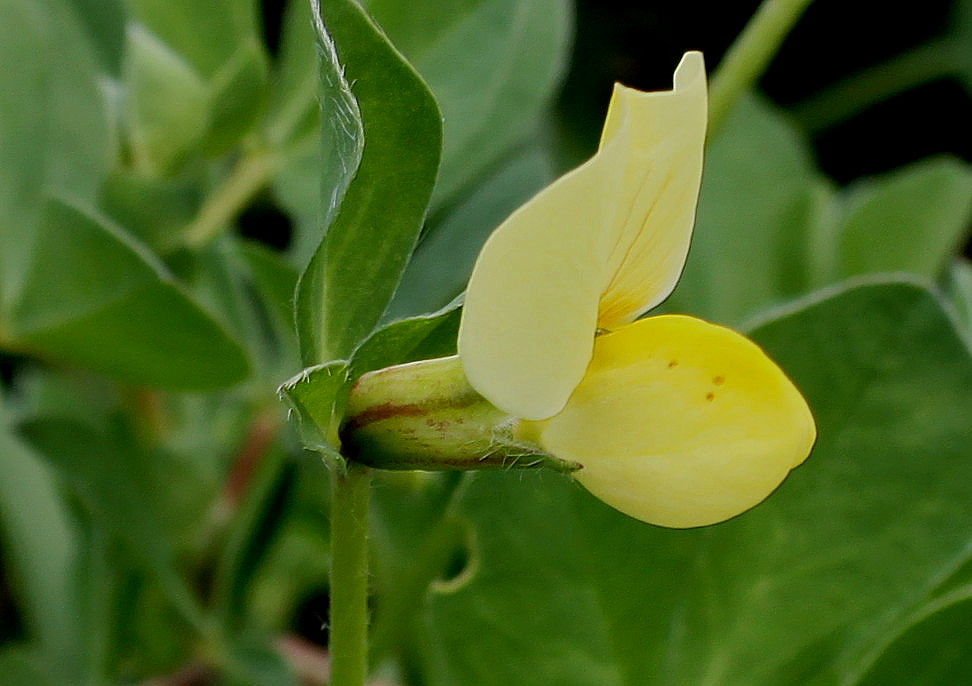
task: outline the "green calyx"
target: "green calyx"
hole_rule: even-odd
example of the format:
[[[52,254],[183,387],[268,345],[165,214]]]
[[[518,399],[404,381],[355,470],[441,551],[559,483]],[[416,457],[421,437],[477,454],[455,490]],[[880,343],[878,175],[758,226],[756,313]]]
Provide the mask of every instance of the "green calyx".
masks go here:
[[[517,436],[518,419],[495,407],[469,385],[458,357],[452,356],[394,366],[364,374],[352,386],[340,432],[342,452],[348,459],[376,468],[398,470],[478,470],[546,467],[565,472],[574,471],[578,466],[546,454],[536,445]]]

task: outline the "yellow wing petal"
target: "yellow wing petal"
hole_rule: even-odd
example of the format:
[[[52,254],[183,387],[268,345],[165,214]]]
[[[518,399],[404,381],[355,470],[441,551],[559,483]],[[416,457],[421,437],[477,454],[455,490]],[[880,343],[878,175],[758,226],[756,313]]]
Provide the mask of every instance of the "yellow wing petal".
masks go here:
[[[466,293],[459,337],[459,354],[471,385],[497,407],[517,416],[534,420],[549,417],[561,410],[589,363],[596,329],[598,302],[603,282],[603,265],[610,247],[604,226],[611,220],[624,167],[627,137],[622,132],[585,164],[557,180],[512,214],[489,238],[478,257]]]
[[[609,228],[613,235],[613,247],[605,267],[605,281],[599,307],[598,327],[612,329],[632,321],[664,300],[672,291],[682,271],[690,241],[701,179],[707,108],[704,61],[700,52],[685,53],[676,71],[673,91],[644,93],[617,84],[602,137],[602,147],[619,134],[630,137],[616,216]]]
[[[574,475],[590,492],[618,510],[643,521],[669,527],[692,527],[715,523],[737,515],[764,500],[809,453],[815,439],[814,420],[803,398],[782,371],[752,342],[733,331],[689,317],[672,315],[647,318],[598,338],[590,368],[561,413],[543,422],[523,422],[522,431],[556,456],[581,463],[584,467]]]

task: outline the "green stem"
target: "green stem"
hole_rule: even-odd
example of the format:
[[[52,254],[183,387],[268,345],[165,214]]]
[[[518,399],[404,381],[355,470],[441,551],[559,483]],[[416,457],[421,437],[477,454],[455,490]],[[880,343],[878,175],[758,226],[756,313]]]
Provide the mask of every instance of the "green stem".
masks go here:
[[[709,93],[709,138],[713,136],[723,124],[726,116],[736,102],[747,92],[752,89],[778,50],[784,39],[812,0],[764,0],[741,34],[736,39],[714,73]]]
[[[252,151],[244,155],[233,170],[206,200],[192,223],[186,228],[185,239],[188,245],[197,248],[205,246],[223,231],[252,198],[267,185],[274,168],[274,161],[270,154],[263,151]]]
[[[368,508],[370,489],[370,469],[354,463],[349,463],[345,474],[336,469],[332,472],[330,605],[330,630],[329,647],[331,658],[330,686],[364,686],[368,664]]]
[[[853,116],[874,104],[929,81],[949,76],[958,72],[955,55],[957,46],[954,38],[940,38],[918,46],[889,60],[863,70],[835,84],[795,106],[791,112],[806,130],[813,133],[825,130]]]

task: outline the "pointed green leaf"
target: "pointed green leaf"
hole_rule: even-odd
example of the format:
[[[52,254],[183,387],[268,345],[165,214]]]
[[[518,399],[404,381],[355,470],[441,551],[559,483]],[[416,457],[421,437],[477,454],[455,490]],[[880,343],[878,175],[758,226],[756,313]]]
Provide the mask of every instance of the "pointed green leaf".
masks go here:
[[[428,83],[441,108],[444,120],[443,158],[435,193],[435,206],[448,201],[528,136],[553,98],[567,63],[572,35],[572,6],[567,0],[461,0],[445,3],[434,0],[413,0],[405,4],[395,0],[365,0],[365,4],[393,42]]]
[[[207,85],[193,67],[172,49],[141,26],[130,25],[123,74],[126,119],[128,123],[131,148],[135,167],[145,174],[164,175],[174,170],[200,143],[209,126],[211,100]]]
[[[76,530],[53,473],[40,457],[23,442],[11,434],[4,408],[0,404],[0,525],[4,565],[14,586],[27,627],[46,657],[65,666],[74,657],[78,607],[74,584],[74,565],[77,552]]]
[[[36,224],[45,193],[53,189],[83,199],[92,199],[110,159],[107,111],[101,92],[95,55],[72,10],[61,0],[0,0],[0,112],[0,236],[0,339],[32,249]]]
[[[876,272],[906,271],[933,279],[939,277],[966,237],[972,214],[972,167],[956,159],[942,157],[925,160],[880,177],[859,182],[848,190],[846,217],[838,234],[838,253],[839,277]]]
[[[177,389],[201,389],[221,387],[241,380],[248,372],[248,363],[241,347],[227,336],[226,331],[182,292],[142,246],[113,226],[61,200],[50,200],[46,207],[39,240],[12,319],[10,337],[14,345],[93,369],[131,383]]]
[[[327,1],[317,27],[322,48],[321,83],[325,162],[322,194],[324,237],[298,285],[297,322],[305,364],[346,357],[373,330],[390,301],[421,229],[438,167],[441,144],[441,116],[428,88],[353,0]],[[355,158],[360,150],[360,163],[355,174]]]
[[[436,313],[400,320],[387,325],[376,331],[356,349],[351,361],[351,375],[353,379],[366,372],[394,365],[420,360],[447,356],[456,354],[456,343],[461,312],[461,303],[456,301]]]
[[[350,386],[346,361],[333,361],[306,369],[280,386],[278,393],[281,399],[287,402],[291,408],[290,419],[296,423],[303,444],[306,449],[320,452],[339,463],[344,463],[339,451],[338,429],[342,416],[342,409]]]
[[[189,63],[205,78],[209,79],[229,60],[240,44],[247,39],[257,37],[257,7],[254,0],[210,0],[203,2],[192,0],[127,0],[131,13],[143,25]]]
[[[393,0],[368,0],[364,4],[394,44],[425,79],[441,107],[444,120],[444,150],[432,203],[433,208],[443,208],[473,189],[483,199],[476,184],[532,135],[557,90],[570,47],[572,4],[565,0],[465,0],[445,4],[432,0],[404,4]],[[305,227],[319,204],[310,180],[317,174],[317,153],[308,155],[276,183],[276,191]],[[305,42],[293,40],[286,44],[301,47],[285,53],[284,72],[296,94],[307,75],[298,68],[306,63],[308,50]],[[280,120],[290,125],[273,127],[292,131],[310,100],[305,96],[297,100],[306,104],[302,109],[282,100]],[[455,292],[423,307],[397,311],[399,316],[434,310],[448,302]],[[288,21],[285,36],[306,39],[305,23]],[[294,18],[304,10],[299,1],[290,13]],[[539,188],[525,187],[523,201]],[[307,254],[298,248],[296,255]]]

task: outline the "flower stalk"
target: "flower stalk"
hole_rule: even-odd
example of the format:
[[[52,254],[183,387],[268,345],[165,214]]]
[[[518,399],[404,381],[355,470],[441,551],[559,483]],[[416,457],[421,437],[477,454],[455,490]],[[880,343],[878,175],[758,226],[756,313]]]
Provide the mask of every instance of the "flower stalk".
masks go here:
[[[330,686],[364,686],[368,668],[368,511],[371,475],[368,467],[351,462],[343,473],[338,470],[332,470],[330,602],[329,635],[329,646],[331,657]]]

